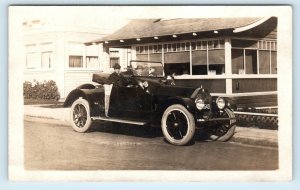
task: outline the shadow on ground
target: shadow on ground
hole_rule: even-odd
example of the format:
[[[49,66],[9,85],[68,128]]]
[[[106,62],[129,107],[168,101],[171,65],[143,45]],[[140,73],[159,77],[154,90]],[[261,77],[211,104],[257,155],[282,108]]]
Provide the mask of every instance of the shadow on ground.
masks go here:
[[[127,124],[122,124],[111,122],[102,122],[98,121],[93,123],[90,132],[102,132],[116,134],[120,134],[130,136],[141,137],[146,138],[150,138],[163,137],[163,134],[160,127],[142,126],[133,125]],[[209,139],[209,137],[203,130],[199,129],[197,129],[195,133],[194,140],[195,141],[205,141]]]

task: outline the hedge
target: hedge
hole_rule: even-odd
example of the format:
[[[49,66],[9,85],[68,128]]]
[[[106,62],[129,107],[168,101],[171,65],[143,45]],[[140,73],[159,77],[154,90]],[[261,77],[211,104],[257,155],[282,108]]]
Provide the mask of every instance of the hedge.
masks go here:
[[[58,100],[60,99],[60,95],[58,91],[58,88],[54,80],[39,82],[35,80],[34,81],[34,82],[25,81],[23,84],[23,95],[25,99],[37,99],[54,100]]]

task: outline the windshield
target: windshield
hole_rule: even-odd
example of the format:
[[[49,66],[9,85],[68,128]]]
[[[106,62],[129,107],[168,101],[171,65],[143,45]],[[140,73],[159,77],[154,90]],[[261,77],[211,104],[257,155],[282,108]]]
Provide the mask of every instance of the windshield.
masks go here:
[[[163,68],[162,63],[158,62],[140,61],[131,61],[131,65],[133,70],[133,75],[138,76],[147,76],[162,77],[163,75]]]

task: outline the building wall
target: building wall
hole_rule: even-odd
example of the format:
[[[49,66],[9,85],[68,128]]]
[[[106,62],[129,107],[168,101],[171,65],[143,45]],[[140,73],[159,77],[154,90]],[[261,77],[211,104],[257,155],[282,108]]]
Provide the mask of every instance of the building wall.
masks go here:
[[[64,82],[65,80],[64,89],[64,93],[65,97],[74,89],[80,85],[87,83],[92,83],[92,77],[93,73],[98,72],[94,70],[77,71],[75,70],[66,70],[64,76]]]
[[[232,89],[233,93],[238,93],[257,92],[262,92],[277,91],[277,78],[253,78],[249,79],[233,79],[232,82]]]

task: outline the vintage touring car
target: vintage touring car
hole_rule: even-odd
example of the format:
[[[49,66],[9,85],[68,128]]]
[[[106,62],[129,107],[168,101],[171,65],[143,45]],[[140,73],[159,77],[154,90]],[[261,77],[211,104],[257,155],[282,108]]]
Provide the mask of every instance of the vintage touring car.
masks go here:
[[[202,128],[212,140],[221,141],[227,141],[234,135],[235,129],[235,117],[228,100],[222,97],[212,97],[208,91],[201,87],[195,88],[176,85],[175,81],[173,76],[164,77],[164,72],[163,65],[158,62],[132,61],[126,71],[120,73],[118,79],[114,81],[110,80],[109,74],[101,73],[97,73],[93,74],[93,81],[98,85],[88,84],[84,84],[71,91],[64,103],[64,107],[71,107],[70,118],[73,129],[78,132],[85,132],[90,129],[92,121],[98,120],[139,125],[160,126],[164,136],[167,141],[175,145],[184,145],[190,142],[193,138],[197,128]],[[110,91],[105,90],[106,85],[111,87]],[[108,103],[104,98],[108,98]]]

